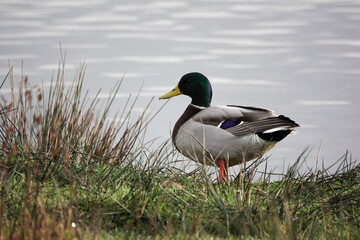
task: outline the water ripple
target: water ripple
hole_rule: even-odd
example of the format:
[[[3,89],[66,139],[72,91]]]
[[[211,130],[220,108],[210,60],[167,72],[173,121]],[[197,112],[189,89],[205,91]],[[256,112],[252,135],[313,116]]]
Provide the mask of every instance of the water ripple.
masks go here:
[[[114,7],[113,8],[114,11],[126,12],[133,11],[147,10],[162,9],[176,9],[180,7],[183,7],[187,5],[188,4],[182,1],[158,1],[160,2],[155,2],[144,4],[136,4],[130,3],[126,4],[118,5]]]
[[[222,49],[216,49],[208,51],[212,54],[221,55],[262,55],[277,54],[288,53],[295,50],[288,48],[271,48],[267,49]]]
[[[266,86],[280,86],[284,84],[282,83],[277,82],[273,81],[260,79],[235,79],[219,77],[211,77],[211,79],[212,83],[217,84],[222,84],[220,85],[228,84],[235,85],[233,84],[240,85],[247,85]]]
[[[303,100],[296,103],[299,105],[303,105],[320,106],[330,106],[347,105],[351,105],[351,102],[346,100]]]
[[[340,45],[349,46],[360,47],[360,40],[358,39],[323,39],[319,40],[316,40],[315,39],[314,44],[323,45]]]
[[[239,16],[238,15],[228,12],[220,11],[217,10],[213,11],[199,11],[183,12],[171,14],[171,18],[192,19],[219,19],[232,18],[236,18]]]
[[[264,28],[262,29],[232,29],[222,30],[214,32],[214,34],[218,35],[233,36],[253,36],[274,35],[293,34],[297,32],[293,29],[285,28]]]

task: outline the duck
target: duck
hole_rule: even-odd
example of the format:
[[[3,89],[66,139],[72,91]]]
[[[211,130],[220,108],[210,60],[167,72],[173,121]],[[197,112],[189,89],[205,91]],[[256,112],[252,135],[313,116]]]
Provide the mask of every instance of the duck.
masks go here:
[[[267,109],[255,107],[235,105],[217,106],[211,106],[212,94],[212,87],[207,77],[201,73],[197,72],[192,72],[184,75],[173,89],[159,98],[162,99],[168,99],[180,95],[186,95],[192,100],[174,126],[171,137],[173,143],[178,151],[186,157],[201,164],[219,167],[218,183],[228,179],[228,168],[261,157],[287,136],[293,133],[295,128],[299,127],[298,123],[283,115],[275,115],[273,111]]]

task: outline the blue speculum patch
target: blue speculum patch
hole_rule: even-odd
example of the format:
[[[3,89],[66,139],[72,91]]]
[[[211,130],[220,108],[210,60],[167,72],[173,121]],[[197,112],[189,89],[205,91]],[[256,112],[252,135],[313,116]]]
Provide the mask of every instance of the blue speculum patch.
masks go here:
[[[235,126],[241,123],[243,121],[239,120],[227,120],[229,121],[224,121],[220,126],[220,128],[225,129]]]

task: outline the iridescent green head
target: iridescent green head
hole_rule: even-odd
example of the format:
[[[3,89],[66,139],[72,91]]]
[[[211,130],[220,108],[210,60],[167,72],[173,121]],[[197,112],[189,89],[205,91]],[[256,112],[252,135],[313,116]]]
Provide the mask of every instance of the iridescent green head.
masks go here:
[[[191,103],[198,106],[205,107],[209,107],[211,102],[212,96],[212,90],[211,85],[209,81],[203,74],[197,72],[193,72],[185,75],[181,78],[178,84],[174,89],[160,97],[160,99],[166,99],[181,94],[189,96],[192,100]]]

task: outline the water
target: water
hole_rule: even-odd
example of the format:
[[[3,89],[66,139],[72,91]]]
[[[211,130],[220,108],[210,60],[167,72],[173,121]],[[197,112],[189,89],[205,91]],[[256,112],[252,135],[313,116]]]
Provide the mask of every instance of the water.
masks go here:
[[[197,71],[204,73],[212,81],[214,93],[213,105],[235,104],[262,107],[272,109],[295,120],[302,126],[296,135],[287,138],[271,151],[269,166],[280,171],[297,157],[307,145],[314,148],[308,160],[308,166],[315,166],[317,153],[321,144],[320,157],[327,167],[342,156],[348,148],[357,160],[360,155],[359,125],[360,109],[358,105],[360,98],[360,1],[326,0],[277,1],[273,0],[244,1],[240,0],[154,1],[113,1],[99,0],[77,1],[41,1],[9,0],[0,2],[0,74],[6,75],[10,59],[16,75],[20,76],[22,59],[24,66],[23,70],[32,83],[47,82],[58,66],[60,58],[59,42],[66,51],[67,78],[71,80],[75,71],[83,61],[86,65],[85,88],[95,94],[101,87],[104,98],[125,72],[125,80],[117,99],[120,104],[130,92],[135,94],[143,83],[141,95],[136,111],[140,111],[153,96],[157,97],[171,89],[186,72]],[[190,100],[184,96],[172,99],[149,127],[148,132],[149,137],[160,137],[162,141],[168,138],[170,130]],[[164,104],[156,99],[151,108],[155,110]],[[9,87],[7,82],[0,93],[6,95]]]

